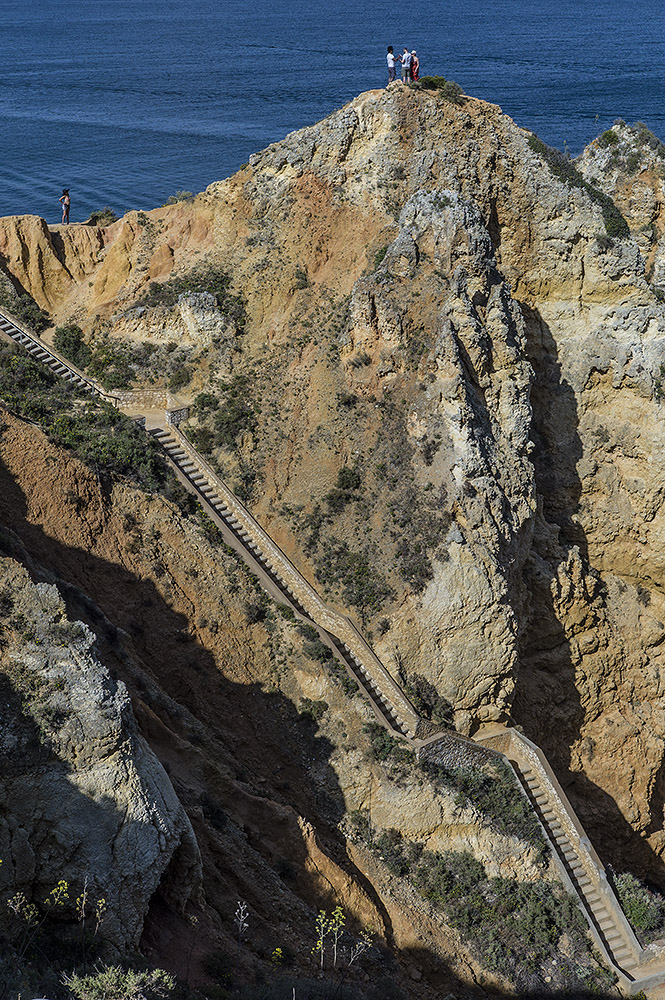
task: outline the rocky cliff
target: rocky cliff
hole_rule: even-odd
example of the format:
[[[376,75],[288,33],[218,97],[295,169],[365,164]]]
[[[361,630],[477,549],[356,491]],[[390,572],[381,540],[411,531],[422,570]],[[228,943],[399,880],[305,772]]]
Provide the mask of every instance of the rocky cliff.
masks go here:
[[[137,384],[159,384],[174,353],[185,370],[185,393],[198,399],[189,433],[251,504],[257,516],[314,583],[361,622],[382,657],[431,711],[444,714],[466,733],[494,720],[514,720],[545,749],[603,857],[664,883],[662,653],[664,635],[661,405],[664,309],[645,277],[653,247],[640,237],[618,236],[607,198],[569,171],[497,108],[467,97],[460,105],[397,85],[360,96],[343,110],[258,154],[235,177],[212,185],[193,202],[129,216],[106,229],[54,228],[32,218],[0,220],[0,251],[5,271],[60,322],[79,322],[93,347],[121,351]],[[235,305],[198,287],[174,301],[144,297],[150,281],[188,280],[207,271],[228,276]],[[655,206],[644,224],[660,225]]]

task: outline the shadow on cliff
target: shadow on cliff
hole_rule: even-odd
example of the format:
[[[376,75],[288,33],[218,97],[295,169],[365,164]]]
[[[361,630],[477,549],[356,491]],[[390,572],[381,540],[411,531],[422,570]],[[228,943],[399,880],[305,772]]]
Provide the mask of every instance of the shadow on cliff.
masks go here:
[[[6,901],[21,893],[37,903],[43,922],[24,925],[24,914],[7,906],[0,907],[0,947],[5,961],[0,972],[8,977],[5,987],[27,962],[57,994],[59,985],[57,970],[90,967],[101,958],[117,958],[115,947],[123,945],[126,929],[117,921],[117,893],[104,877],[104,868],[114,868],[114,842],[117,829],[123,822],[130,841],[142,839],[134,821],[127,822],[117,803],[104,794],[86,795],[77,785],[71,764],[55,752],[51,740],[58,716],[43,694],[49,683],[39,680],[4,655],[0,670],[0,842],[0,896]],[[89,924],[98,899],[103,896],[107,902],[103,934],[94,937],[80,924],[74,903],[86,891]],[[63,879],[68,885],[69,899],[50,907],[38,901],[52,900],[52,892]]]
[[[266,693],[258,683],[233,683],[221,674],[211,653],[187,634],[188,620],[168,605],[153,583],[129,572],[126,568],[60,542],[28,520],[24,495],[4,467],[0,466],[0,519],[14,531],[30,556],[22,560],[34,581],[58,582],[73,616],[84,619],[98,636],[99,658],[128,683],[144,733],[162,761],[193,823],[203,852],[206,889],[217,914],[216,928],[231,925],[238,898],[248,901],[251,919],[251,956],[241,962],[238,983],[247,999],[290,1000],[296,982],[299,997],[387,1000],[421,996],[423,988],[476,1000],[515,997],[515,992],[468,983],[457,976],[448,962],[427,949],[401,949],[399,957],[379,949],[367,968],[371,974],[362,986],[337,980],[325,983],[299,971],[268,984],[256,982],[255,954],[267,956],[284,938],[287,918],[300,920],[299,934],[311,943],[311,908],[337,902],[332,885],[327,897],[319,879],[310,882],[306,874],[306,852],[292,810],[316,824],[327,852],[364,890],[383,918],[389,948],[393,944],[390,918],[366,876],[350,863],[335,827],[344,810],[343,797],[329,760],[332,748],[279,692]],[[166,884],[154,896],[142,944],[150,953],[188,983],[190,953],[187,935],[207,935],[202,923],[197,931],[172,914]],[[516,994],[528,1000],[557,1000],[559,994],[550,990],[523,989]],[[3,541],[12,556],[19,557],[7,535]],[[293,894],[308,903],[300,909]],[[135,654],[141,668],[131,665]]]
[[[18,536],[29,557],[12,550],[11,535],[0,539],[0,548],[24,563],[33,581],[55,582],[66,599],[69,617],[85,621],[97,636],[100,660],[129,687],[140,728],[165,768],[195,828],[204,859],[204,880],[214,911],[212,925],[232,924],[238,899],[246,900],[253,914],[253,931],[266,947],[275,948],[274,928],[284,922],[281,909],[285,887],[309,907],[334,906],[337,901],[333,883],[309,861],[313,833],[306,824],[316,828],[317,847],[359,885],[383,920],[388,943],[393,942],[390,917],[370,882],[347,856],[345,842],[336,827],[345,812],[345,801],[330,759],[334,747],[287,697],[254,681],[241,684],[224,677],[212,653],[190,634],[190,621],[169,605],[151,579],[141,578],[122,565],[63,543],[29,520],[25,496],[7,469],[0,463],[0,520]],[[168,908],[169,874],[156,895],[146,929],[150,945],[173,958],[178,949],[155,924]],[[245,631],[246,648],[238,658],[252,661],[252,631]],[[176,922],[171,926],[176,939],[187,928]],[[177,955],[170,968],[182,975]],[[220,608],[219,630],[224,629],[224,608]],[[299,918],[305,923],[310,912],[305,908]],[[158,565],[154,575],[165,573]]]
[[[246,986],[242,993],[243,1000],[292,1000],[294,995],[302,1000],[408,1000],[434,996],[449,1000],[548,1000],[617,1000],[618,991],[569,985],[560,990],[539,982],[537,975],[526,968],[519,970],[515,988],[509,990],[487,984],[464,981],[450,972],[448,965],[440,957],[420,948],[402,950],[401,955],[412,970],[411,983],[404,990],[396,976],[397,964],[394,956],[379,948],[365,957],[362,967],[366,982],[361,987],[350,981],[344,966],[336,970],[327,969],[322,978],[306,977],[300,972],[278,971],[269,984]]]
[[[576,548],[587,570],[588,548],[584,530],[576,518],[580,505],[582,486],[576,467],[584,452],[578,430],[577,400],[573,389],[563,377],[555,340],[539,312],[522,305],[527,331],[527,355],[535,373],[531,397],[533,411],[532,437],[535,447],[532,454],[539,505],[539,512],[531,554],[525,570],[521,602],[525,609],[525,623],[520,634],[520,664],[512,715],[531,739],[543,748],[593,843],[604,862],[646,873],[660,885],[665,885],[665,865],[625,819],[613,798],[572,766],[571,749],[580,737],[584,716],[570,644],[556,612],[552,590],[556,585],[557,567],[569,565],[575,574]]]

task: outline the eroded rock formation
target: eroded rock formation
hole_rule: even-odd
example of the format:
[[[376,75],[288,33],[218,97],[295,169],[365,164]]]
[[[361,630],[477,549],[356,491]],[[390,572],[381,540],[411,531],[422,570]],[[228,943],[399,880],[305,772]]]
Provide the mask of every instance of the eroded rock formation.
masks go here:
[[[466,733],[489,721],[514,719],[544,747],[604,858],[662,881],[665,726],[663,715],[663,434],[660,416],[665,314],[645,277],[645,262],[657,273],[658,252],[642,238],[608,238],[601,200],[555,175],[536,143],[497,108],[469,98],[460,107],[399,86],[363,95],[329,118],[266,149],[231,179],[213,184],[191,203],[129,216],[104,230],[49,230],[38,220],[0,220],[2,267],[60,321],[74,319],[93,335],[136,341],[181,340],[193,375],[187,392],[217,394],[221,407],[200,408],[191,427],[209,432],[206,446],[232,483],[241,485],[256,514],[312,581],[372,632],[378,653],[410,685],[428,683]],[[183,300],[169,309],[133,308],[150,281],[186,274],[202,262],[223,269],[246,300],[247,321],[240,331],[211,303]],[[618,174],[608,188],[633,223],[660,226],[657,189],[648,212],[621,201]],[[234,413],[233,379],[252,410],[231,427],[214,414]]]

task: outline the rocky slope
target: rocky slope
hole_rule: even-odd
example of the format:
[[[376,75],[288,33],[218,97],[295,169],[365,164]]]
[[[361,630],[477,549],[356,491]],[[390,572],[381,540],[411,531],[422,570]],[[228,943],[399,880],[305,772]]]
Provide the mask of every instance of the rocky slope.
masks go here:
[[[603,858],[662,882],[665,725],[662,712],[663,547],[660,393],[665,356],[663,308],[645,278],[645,244],[607,236],[601,199],[557,174],[537,143],[495,107],[468,98],[460,106],[397,85],[361,96],[339,112],[258,154],[235,177],[212,185],[192,203],[130,215],[107,229],[53,228],[34,218],[0,220],[0,252],[6,273],[60,321],[80,322],[94,346],[122,344],[137,381],[158,384],[173,354],[187,370],[189,396],[204,392],[190,430],[302,570],[336,602],[361,620],[384,660],[466,733],[491,720],[516,720],[547,752]],[[204,267],[222,269],[246,304],[242,320],[199,291],[171,305],[136,305],[149,283]]]
[[[84,880],[92,900],[104,899],[104,938],[122,950],[138,943],[148,905],[169,866],[175,876],[167,887],[172,904],[181,910],[201,886],[200,854],[191,825],[164,771],[138,731],[125,685],[113,679],[96,657],[92,634],[83,624],[68,621],[63,598],[54,584],[32,582],[25,564],[31,562],[15,537],[5,534],[5,544],[18,549],[20,562],[5,556],[2,569],[4,625],[3,629],[2,780],[3,817],[0,821],[1,890],[8,895],[38,893],[46,897],[62,878],[81,892]]]
[[[417,996],[430,997],[445,987],[465,995],[493,996],[493,987],[465,992],[482,973],[462,941],[421,898],[407,895],[354,833],[350,815],[369,815],[377,833],[390,826],[433,850],[471,850],[493,877],[556,881],[556,875],[523,840],[497,833],[470,803],[461,804],[454,790],[434,786],[410,761],[379,763],[363,728],[373,717],[363,697],[346,691],[336,675],[323,670],[296,627],[270,604],[236,559],[166,501],[121,482],[102,488],[94,473],[47,442],[40,431],[4,413],[0,445],[0,521],[5,524],[0,582],[6,605],[0,678],[8,697],[3,724],[3,890],[44,895],[63,876],[78,890],[89,872],[91,894],[108,900],[102,936],[120,946],[139,941],[144,952],[188,981],[210,984],[210,960],[230,970],[235,963],[233,914],[239,898],[250,908],[249,948],[235,974],[251,978],[278,945],[291,955],[299,976],[309,965],[315,909],[343,905],[353,930],[369,927],[386,952],[369,960],[373,983],[388,977],[409,992],[410,975],[417,981]],[[24,752],[17,770],[9,763],[19,744]],[[320,708],[318,725],[306,712]],[[133,716],[124,686],[132,693]]]

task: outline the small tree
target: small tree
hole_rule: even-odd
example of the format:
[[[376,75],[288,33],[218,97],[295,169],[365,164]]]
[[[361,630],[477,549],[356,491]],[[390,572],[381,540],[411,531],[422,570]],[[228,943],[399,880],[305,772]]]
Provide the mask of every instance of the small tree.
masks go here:
[[[67,359],[84,370],[90,361],[92,352],[90,346],[85,342],[81,328],[75,324],[56,327],[53,344],[56,349]]]
[[[248,927],[248,920],[249,912],[247,903],[243,901],[238,901],[236,910],[234,916],[234,923],[236,927],[238,936],[237,941],[239,952],[243,934],[244,934]]]
[[[364,928],[360,933],[359,939],[347,949],[348,965],[349,967],[373,946],[373,933]]]
[[[338,947],[339,940],[344,931],[344,927],[346,918],[341,906],[338,905],[332,912],[328,927],[328,931],[332,937],[333,949],[333,966],[337,967]]]
[[[315,923],[316,937],[316,941],[311,954],[318,954],[320,959],[320,968],[322,972],[324,967],[325,945],[325,938],[330,933],[331,927],[331,923],[325,910],[320,910],[317,915]]]

